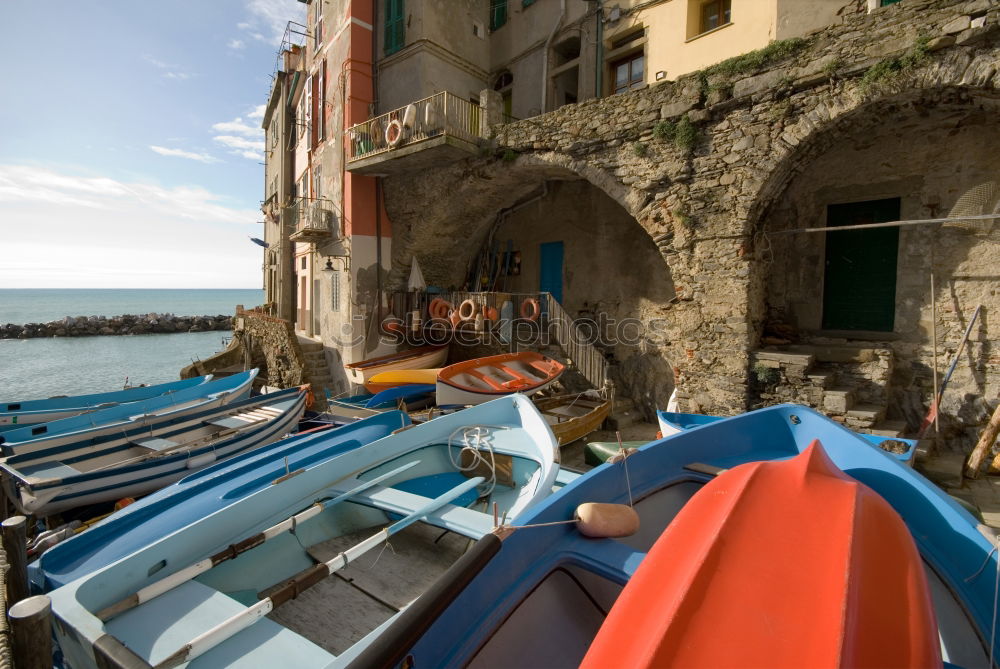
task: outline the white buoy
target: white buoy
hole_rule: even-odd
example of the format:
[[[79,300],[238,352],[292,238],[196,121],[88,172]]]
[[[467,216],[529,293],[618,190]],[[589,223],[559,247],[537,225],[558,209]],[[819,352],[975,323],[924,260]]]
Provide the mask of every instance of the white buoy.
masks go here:
[[[597,503],[585,503],[578,506],[575,514],[578,529],[582,535],[594,538],[612,538],[629,536],[638,531],[640,524],[639,516],[632,507],[621,504]]]

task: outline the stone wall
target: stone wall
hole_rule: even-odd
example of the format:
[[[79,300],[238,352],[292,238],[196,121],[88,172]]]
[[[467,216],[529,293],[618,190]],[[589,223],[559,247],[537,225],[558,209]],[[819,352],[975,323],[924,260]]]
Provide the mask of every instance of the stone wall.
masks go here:
[[[402,286],[411,256],[418,256],[430,283],[450,284],[461,281],[463,248],[480,243],[498,211],[530,196],[545,179],[584,179],[619,203],[656,244],[673,280],[678,299],[668,306],[666,336],[645,346],[645,354],[670,363],[678,377],[682,409],[733,414],[748,406],[749,357],[765,329],[774,282],[768,222],[792,182],[847,135],[857,142],[891,110],[902,109],[908,119],[930,115],[937,127],[946,127],[949,114],[982,112],[982,128],[994,136],[1000,84],[997,22],[1000,6],[987,0],[908,0],[873,12],[846,17],[843,23],[797,40],[775,43],[766,49],[645,90],[566,106],[548,114],[494,129],[496,139],[488,155],[416,174],[385,179],[386,205],[394,224],[393,282]],[[996,395],[997,384],[987,324],[976,335],[982,339],[980,393]],[[927,341],[897,355],[927,369]],[[900,127],[897,142],[903,146],[925,140],[920,127]],[[992,243],[978,238],[966,252],[967,259],[985,258]],[[953,208],[960,194],[940,188],[939,212]],[[942,347],[955,345],[961,333],[949,325],[939,336]],[[998,296],[972,293],[961,304],[980,298],[987,308],[1000,308]],[[820,189],[824,174],[802,183],[801,189]],[[908,307],[922,321],[927,304]],[[964,156],[948,147],[949,158],[958,163]],[[959,325],[968,316],[952,304]]]
[[[258,377],[266,385],[279,388],[287,388],[307,383],[305,361],[298,346],[292,324],[286,320],[266,315],[252,309],[247,311],[238,305],[236,315],[237,332],[241,338],[244,346],[251,351],[252,366],[260,368],[261,372]]]

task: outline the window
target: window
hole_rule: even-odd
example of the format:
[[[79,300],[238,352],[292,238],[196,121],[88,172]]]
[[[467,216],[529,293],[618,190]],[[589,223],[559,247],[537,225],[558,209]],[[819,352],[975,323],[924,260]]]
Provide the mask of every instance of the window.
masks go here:
[[[490,30],[496,30],[503,26],[507,21],[507,0],[490,0]]]
[[[384,48],[384,52],[386,56],[393,54],[403,48],[405,39],[404,6],[404,0],[385,0]]]
[[[277,123],[277,119],[275,117],[271,122],[269,132],[271,136],[271,144],[272,148],[276,146],[278,141]]]
[[[303,270],[307,269],[307,260],[306,256],[302,256],[300,262],[300,268]]]
[[[306,81],[304,94],[305,102],[305,128],[307,136],[307,148],[311,150],[314,144],[313,111],[313,88],[314,84],[313,77],[309,76]]]
[[[614,83],[613,93],[617,94],[642,87],[644,84],[644,55],[640,53],[612,64],[613,79]]]
[[[704,33],[731,22],[731,0],[710,0],[701,6],[700,32]]]
[[[494,90],[501,93],[503,104],[504,121],[505,123],[512,118],[512,101],[513,75],[508,71],[504,71],[497,76],[493,86]]]
[[[323,3],[316,3],[315,8],[316,15],[314,25],[314,50],[319,50],[322,46],[324,37],[323,30],[323,11],[322,7]]]
[[[326,60],[324,59],[321,63],[317,80],[316,101],[317,108],[316,111],[317,137],[317,142],[322,142],[325,138],[325,92],[326,70]]]
[[[880,2],[879,6],[882,7],[888,6],[900,2],[900,0],[880,0]]]
[[[305,100],[305,95],[301,95],[297,108],[295,121],[296,127],[296,135],[300,138],[302,137],[305,131],[306,125]]]
[[[322,173],[320,164],[313,167],[312,178],[312,198],[315,200],[321,200],[323,196],[322,179]]]

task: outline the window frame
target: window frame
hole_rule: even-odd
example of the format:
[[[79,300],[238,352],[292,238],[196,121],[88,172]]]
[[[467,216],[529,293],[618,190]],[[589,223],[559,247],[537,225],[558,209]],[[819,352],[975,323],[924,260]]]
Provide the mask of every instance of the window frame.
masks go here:
[[[716,30],[732,23],[732,0],[708,0],[700,3],[698,9],[699,13],[698,20],[699,31],[696,35],[701,35]],[[706,10],[713,6],[717,8],[719,19],[717,25],[709,27],[706,21]]]
[[[490,0],[489,13],[489,28],[490,32],[498,30],[509,21],[508,0]]]
[[[385,0],[383,47],[384,56],[389,56],[401,50],[405,45],[405,0]]]
[[[612,75],[610,80],[611,88],[611,95],[628,92],[639,89],[645,86],[646,61],[644,49],[630,54],[609,63]],[[617,71],[621,65],[628,65],[629,76],[625,87],[619,88],[617,81]],[[640,79],[633,79],[632,65],[635,61],[641,59],[642,61],[642,73]]]

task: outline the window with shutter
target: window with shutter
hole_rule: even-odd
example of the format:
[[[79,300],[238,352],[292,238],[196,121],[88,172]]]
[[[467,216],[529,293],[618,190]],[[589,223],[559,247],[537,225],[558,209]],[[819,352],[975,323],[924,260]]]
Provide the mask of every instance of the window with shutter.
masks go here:
[[[386,56],[394,53],[403,48],[405,39],[404,6],[404,0],[385,0],[385,22],[384,51]]]
[[[318,141],[323,141],[325,138],[325,122],[326,116],[325,101],[326,65],[325,58],[321,63],[319,74],[317,90],[317,110],[318,116],[317,120],[318,132]]]
[[[307,139],[307,146],[310,150],[314,144],[313,119],[313,76],[307,78],[304,92],[305,96],[305,111],[306,115],[305,119]]]
[[[490,0],[490,31],[496,30],[502,26],[507,22],[507,0]]]

